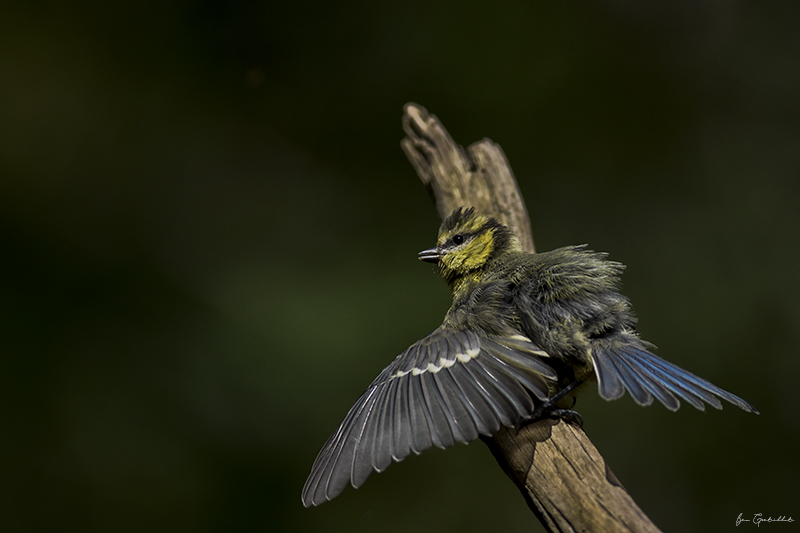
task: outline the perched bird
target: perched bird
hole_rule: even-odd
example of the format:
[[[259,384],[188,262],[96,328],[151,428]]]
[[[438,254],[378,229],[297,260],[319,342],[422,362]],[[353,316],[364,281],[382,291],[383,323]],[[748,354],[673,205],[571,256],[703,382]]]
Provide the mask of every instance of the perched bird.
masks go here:
[[[542,406],[552,407],[552,399],[588,380],[596,379],[600,396],[608,401],[621,397],[626,390],[639,405],[649,405],[655,398],[671,410],[677,410],[682,400],[702,410],[706,404],[721,409],[719,397],[749,412],[757,413],[756,409],[740,398],[651,353],[652,346],[638,337],[629,300],[618,291],[623,265],[583,246],[570,246],[543,253],[526,253],[508,227],[471,209],[458,208],[441,225],[436,246],[419,254],[419,259],[433,264],[452,291],[452,304],[440,326],[428,336],[411,346],[384,369],[357,401],[317,457],[301,495],[304,506],[317,505],[338,496],[349,483],[358,488],[373,470],[379,472],[413,453],[418,454],[433,446],[444,448],[494,434],[503,426],[513,426],[544,414]]]

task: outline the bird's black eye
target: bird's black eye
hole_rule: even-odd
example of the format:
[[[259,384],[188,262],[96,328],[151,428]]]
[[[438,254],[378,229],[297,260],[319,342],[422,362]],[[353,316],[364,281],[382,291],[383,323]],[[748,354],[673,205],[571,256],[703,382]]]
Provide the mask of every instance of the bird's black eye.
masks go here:
[[[459,235],[455,235],[452,239],[452,242],[456,245],[460,245],[464,243],[465,239],[463,235],[457,234]]]

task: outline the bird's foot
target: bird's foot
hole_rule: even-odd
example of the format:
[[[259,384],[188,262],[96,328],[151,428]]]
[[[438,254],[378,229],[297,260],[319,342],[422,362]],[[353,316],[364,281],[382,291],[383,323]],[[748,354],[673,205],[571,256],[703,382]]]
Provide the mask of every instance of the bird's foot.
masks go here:
[[[572,424],[580,428],[583,428],[583,419],[579,412],[572,409],[554,409],[545,414],[548,418],[555,419],[559,419]]]
[[[572,409],[568,408],[560,408],[557,404],[574,389],[583,383],[580,381],[575,381],[559,391],[534,410],[530,419],[532,421],[536,421],[547,418],[552,419],[560,419],[566,422],[574,424],[579,427],[583,427],[583,420],[580,414]]]

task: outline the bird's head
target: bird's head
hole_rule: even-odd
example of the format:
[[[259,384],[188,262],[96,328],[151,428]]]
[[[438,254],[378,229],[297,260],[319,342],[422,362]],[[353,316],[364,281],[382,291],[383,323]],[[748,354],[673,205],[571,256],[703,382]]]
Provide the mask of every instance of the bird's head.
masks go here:
[[[460,280],[473,277],[479,278],[487,263],[506,252],[521,250],[518,240],[507,227],[499,223],[496,219],[478,214],[474,208],[459,207],[440,226],[436,247],[419,252],[419,260],[436,264],[439,274],[452,287]]]

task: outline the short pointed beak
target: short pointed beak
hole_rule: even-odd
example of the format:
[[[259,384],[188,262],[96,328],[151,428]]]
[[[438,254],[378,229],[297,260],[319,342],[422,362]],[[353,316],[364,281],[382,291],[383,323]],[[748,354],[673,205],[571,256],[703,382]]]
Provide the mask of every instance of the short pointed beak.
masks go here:
[[[438,263],[442,255],[441,250],[437,248],[432,248],[425,250],[421,251],[418,255],[419,260],[431,263]]]

